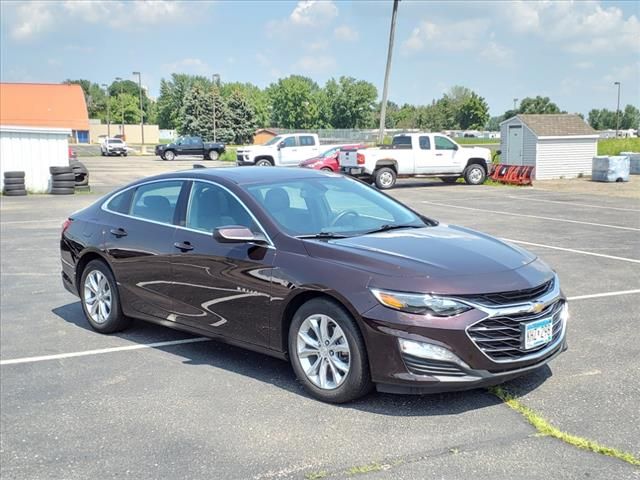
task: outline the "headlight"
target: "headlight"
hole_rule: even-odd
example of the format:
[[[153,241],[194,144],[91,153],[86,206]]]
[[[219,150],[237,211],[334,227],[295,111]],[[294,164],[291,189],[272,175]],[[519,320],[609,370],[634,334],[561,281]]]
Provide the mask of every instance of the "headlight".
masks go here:
[[[382,305],[397,310],[409,313],[420,314],[428,314],[439,317],[447,317],[456,315],[472,309],[472,307],[452,299],[424,294],[399,292],[375,289],[373,287],[370,291]]]

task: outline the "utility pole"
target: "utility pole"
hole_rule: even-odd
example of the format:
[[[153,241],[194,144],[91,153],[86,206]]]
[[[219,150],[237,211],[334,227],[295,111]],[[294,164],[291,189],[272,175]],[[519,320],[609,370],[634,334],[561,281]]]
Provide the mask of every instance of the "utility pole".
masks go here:
[[[388,52],[385,73],[382,99],[380,116],[379,133],[378,142],[382,143],[384,139],[384,135],[386,115],[386,109],[388,90],[388,84],[391,65],[395,31],[397,12],[399,0],[393,0],[393,6],[391,23],[389,39]]]
[[[107,121],[108,131],[107,138],[110,138],[110,98],[109,89],[107,84],[102,84],[101,86],[105,88],[107,95]]]
[[[220,82],[220,74],[212,74],[213,88],[213,141],[217,143],[216,126],[216,97],[218,93],[217,88]]]
[[[122,97],[123,93],[123,86],[122,81],[124,80],[120,77],[116,77],[115,80],[119,82],[120,82],[120,94],[119,98],[121,103],[120,108],[121,106],[121,134],[126,140],[126,137],[124,127],[124,106]]]
[[[517,104],[518,98],[513,98],[513,109],[515,112],[517,108]]]
[[[137,75],[138,77],[139,94],[140,102],[140,109],[141,119],[140,123],[141,131],[141,135],[142,149],[144,149],[145,142],[144,139],[144,120],[143,103],[143,99],[141,81],[141,73],[139,72],[133,72],[133,75]]]
[[[617,81],[613,83],[615,84],[613,85],[617,85],[617,98],[616,119],[616,131],[615,135],[616,139],[618,137],[619,123],[620,100],[620,94],[621,82]]]

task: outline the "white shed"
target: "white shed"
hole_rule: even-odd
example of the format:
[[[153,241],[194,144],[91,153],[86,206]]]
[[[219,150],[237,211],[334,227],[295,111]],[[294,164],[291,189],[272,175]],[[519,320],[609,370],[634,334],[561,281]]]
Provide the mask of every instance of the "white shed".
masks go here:
[[[65,166],[69,165],[68,152],[68,139],[71,133],[71,129],[22,126],[9,126],[1,125],[0,130],[0,188],[4,188],[4,171],[25,171],[25,188],[31,192],[45,192],[49,190],[50,179],[49,166]]]
[[[590,175],[592,159],[597,153],[598,133],[576,114],[520,114],[501,123],[501,162],[510,165],[527,165],[535,167],[535,179],[573,178],[581,175]]]

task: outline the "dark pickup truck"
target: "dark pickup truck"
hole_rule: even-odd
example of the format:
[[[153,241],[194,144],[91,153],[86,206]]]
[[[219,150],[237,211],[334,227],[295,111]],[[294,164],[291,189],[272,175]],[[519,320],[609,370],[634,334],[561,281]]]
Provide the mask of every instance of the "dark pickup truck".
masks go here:
[[[155,154],[159,156],[164,160],[171,161],[180,155],[187,156],[202,156],[204,159],[217,160],[221,154],[225,151],[225,146],[223,143],[205,142],[199,137],[191,136],[184,136],[178,138],[172,143],[164,145],[157,145],[155,148]]]

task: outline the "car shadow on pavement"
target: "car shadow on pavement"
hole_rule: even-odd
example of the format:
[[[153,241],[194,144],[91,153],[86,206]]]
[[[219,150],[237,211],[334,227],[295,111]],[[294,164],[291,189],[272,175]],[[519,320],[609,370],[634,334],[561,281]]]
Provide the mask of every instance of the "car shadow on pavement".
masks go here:
[[[463,188],[468,185],[461,183],[447,183],[439,181],[426,181],[406,180],[404,181],[399,181],[394,185],[393,189],[422,188],[422,187],[435,188],[447,187],[450,188]]]
[[[288,362],[221,342],[213,341],[158,347],[154,348],[182,358],[185,365],[206,365],[245,376],[307,398],[312,398],[297,380]],[[503,402],[483,388],[466,391],[425,395],[399,395],[374,392],[356,401],[334,407],[354,409],[380,415],[399,416],[431,416],[450,415],[490,407]],[[190,338],[190,334],[142,321],[136,320],[127,331],[110,335],[136,343],[153,343]],[[52,309],[54,314],[69,323],[99,335],[91,328],[84,315],[79,301]],[[518,380],[518,394],[521,395],[537,388],[552,375],[551,369],[545,365],[534,372]]]

